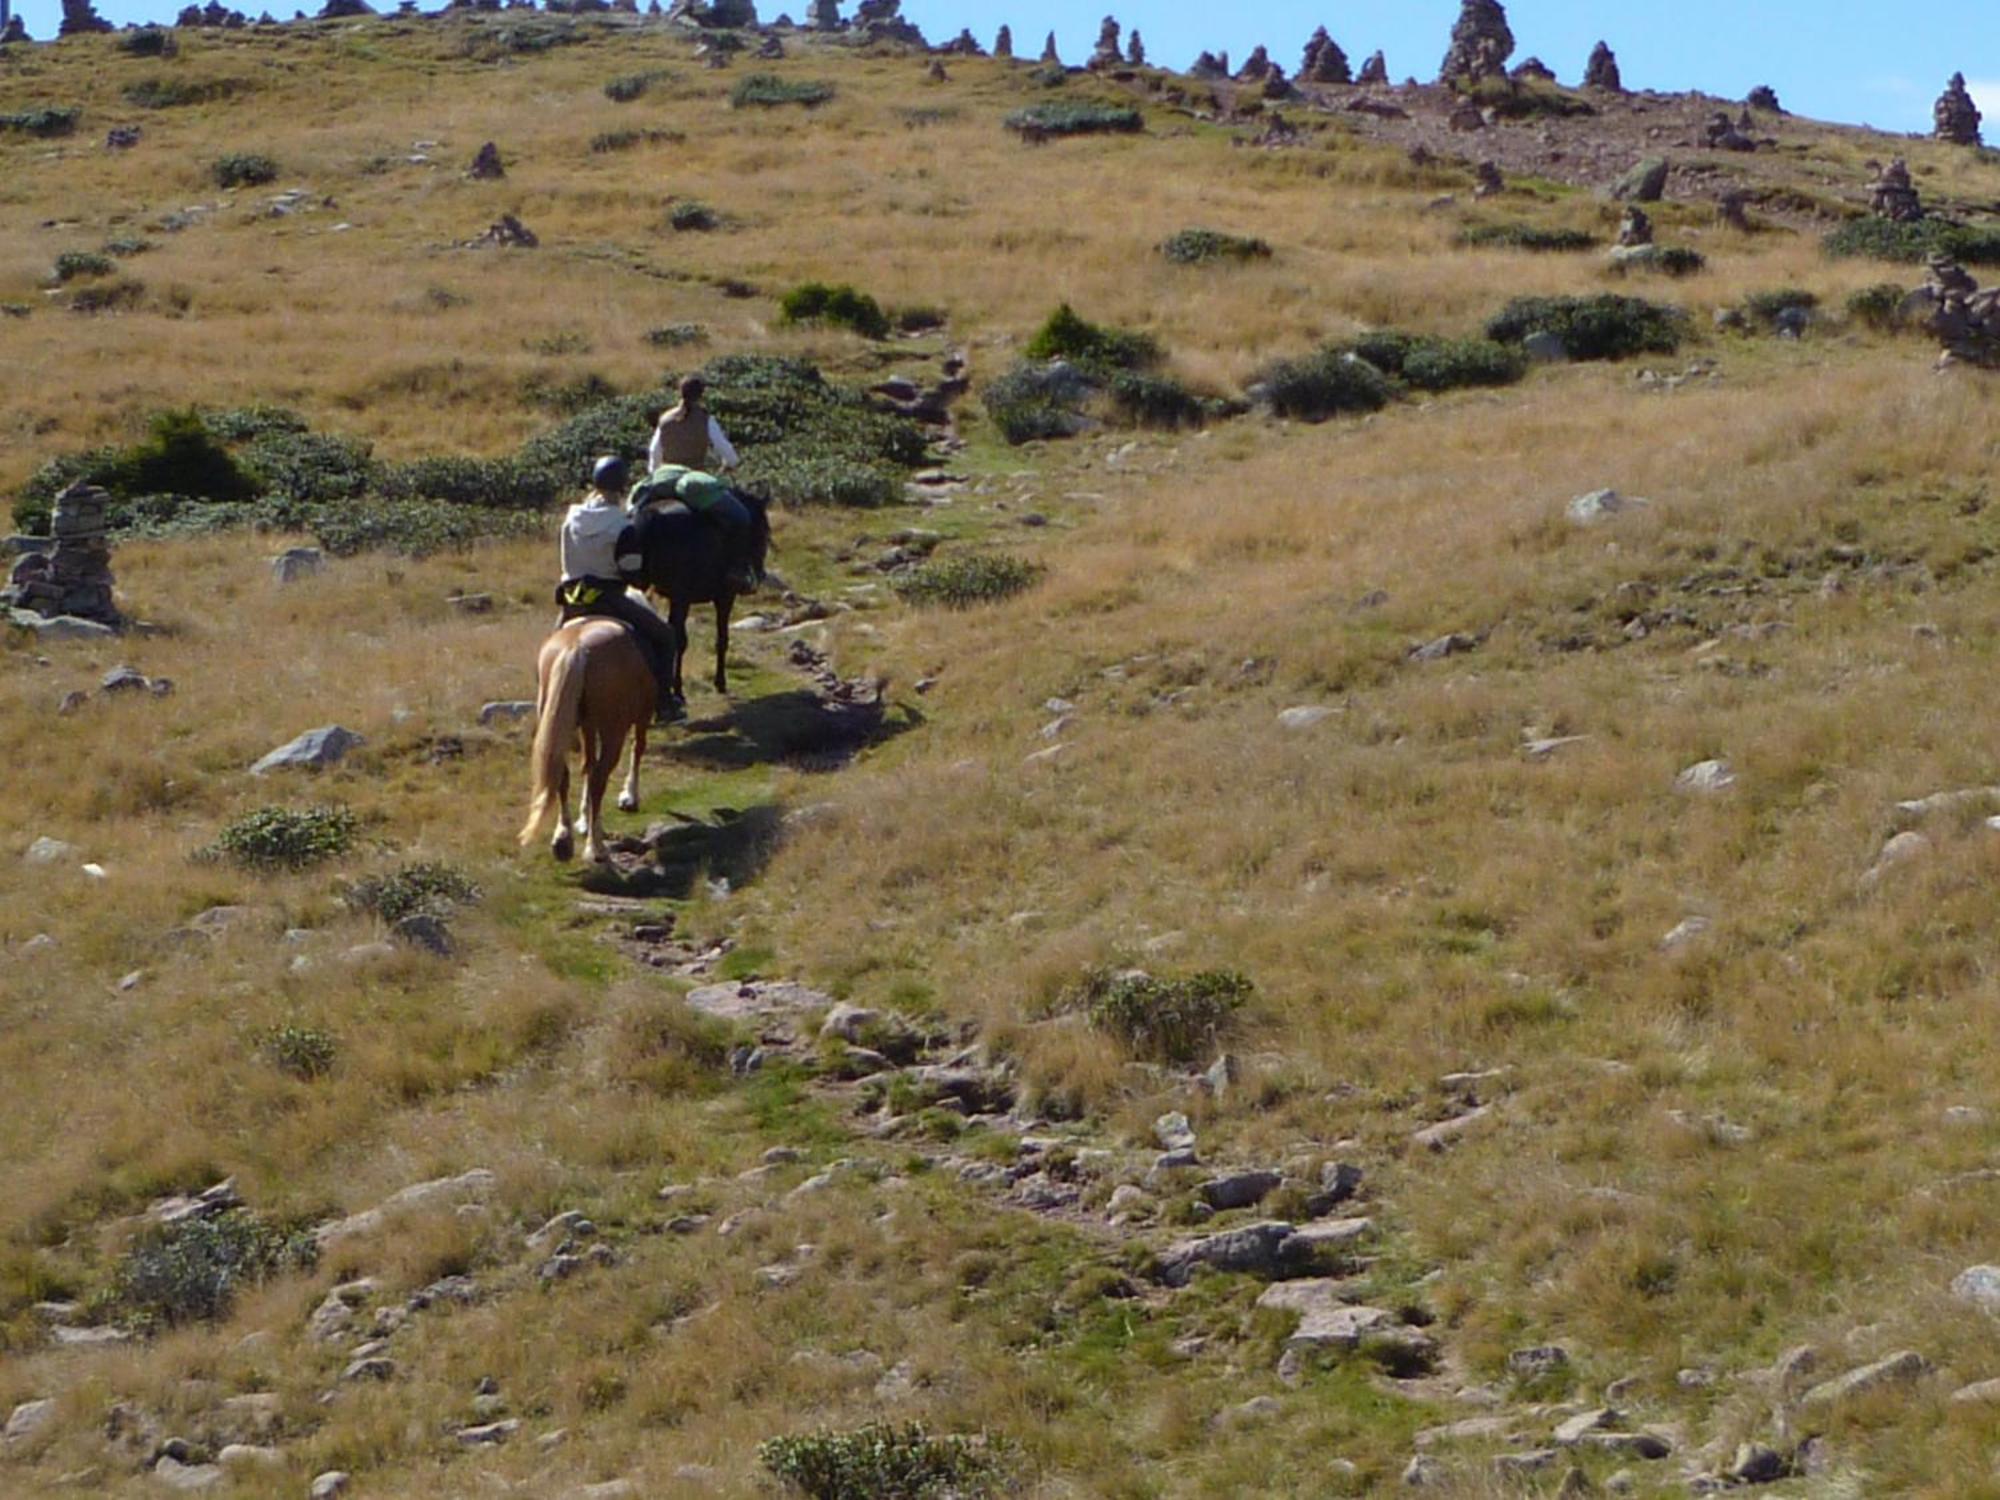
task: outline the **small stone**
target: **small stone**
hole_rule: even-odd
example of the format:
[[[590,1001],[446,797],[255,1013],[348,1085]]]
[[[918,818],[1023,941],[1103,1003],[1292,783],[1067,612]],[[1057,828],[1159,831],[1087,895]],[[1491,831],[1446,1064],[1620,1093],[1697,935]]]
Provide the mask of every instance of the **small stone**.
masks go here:
[[[225,1445],[217,1455],[217,1462],[223,1468],[278,1467],[284,1463],[284,1456],[280,1450],[274,1447],[242,1444]]]
[[[1666,952],[1677,952],[1690,946],[1711,931],[1712,923],[1708,918],[1696,915],[1683,920],[1661,937],[1659,947]]]
[[[481,727],[491,727],[497,724],[531,719],[536,713],[536,703],[526,700],[497,700],[482,704],[478,714],[478,722]]]
[[[1278,1187],[1283,1180],[1281,1173],[1269,1170],[1254,1170],[1223,1175],[1202,1183],[1197,1190],[1208,1205],[1218,1211],[1226,1211],[1253,1206]]]
[[[1303,705],[1285,709],[1278,715],[1277,722],[1281,728],[1290,731],[1299,731],[1312,728],[1337,714],[1336,708],[1322,705]]]
[[[1871,886],[1877,883],[1896,867],[1920,860],[1931,854],[1934,849],[1933,841],[1923,834],[1907,830],[1890,838],[1878,855],[1874,864],[1863,876],[1863,886]]]
[[[1441,1485],[1446,1477],[1444,1466],[1437,1460],[1425,1455],[1417,1455],[1412,1458],[1401,1474],[1401,1483],[1407,1488],[1432,1488]]]
[[[1553,1437],[1554,1442],[1563,1446],[1575,1445],[1590,1433],[1615,1429],[1623,1424],[1623,1415],[1615,1409],[1606,1407],[1592,1410],[1572,1416],[1556,1428]]]
[[[1272,1396],[1266,1395],[1252,1398],[1234,1407],[1229,1408],[1218,1414],[1214,1420],[1214,1426],[1224,1429],[1232,1429],[1253,1425],[1273,1418],[1282,1411],[1282,1402]]]
[[[519,1419],[507,1419],[459,1429],[455,1435],[459,1444],[470,1447],[505,1444],[519,1429],[521,1424]]]
[[[1504,1477],[1512,1477],[1540,1473],[1554,1467],[1559,1460],[1559,1450],[1549,1448],[1516,1453],[1497,1455],[1493,1461],[1494,1470]]]
[[[1624,497],[1612,489],[1602,489],[1578,496],[1569,502],[1566,511],[1568,518],[1577,525],[1590,526],[1649,503],[1642,499]]]
[[[49,836],[40,836],[34,840],[22,857],[24,862],[33,865],[47,865],[67,861],[77,854],[75,846]]]
[[[2000,1378],[1981,1381],[1964,1386],[1953,1392],[1949,1399],[1954,1405],[1975,1405],[2000,1404]]]
[[[151,680],[130,666],[120,665],[107,672],[99,683],[99,691],[106,694],[115,694],[123,692],[144,692],[151,689]]]
[[[1413,1133],[1411,1139],[1414,1144],[1433,1151],[1444,1151],[1475,1126],[1492,1114],[1494,1105],[1484,1105],[1460,1115],[1437,1123]]]
[[[2000,1266],[1988,1265],[1975,1265],[1960,1272],[1950,1283],[1951,1293],[1960,1300],[1969,1302],[1990,1313],[2000,1313]]]
[[[1811,1345],[1799,1345],[1785,1352],[1774,1365],[1772,1372],[1782,1389],[1792,1389],[1819,1366],[1819,1352]]]
[[[1724,759],[1709,759],[1687,766],[1676,777],[1676,788],[1684,792],[1707,794],[1717,793],[1735,785],[1737,778],[1731,763]]]
[[[341,1380],[350,1382],[365,1380],[387,1381],[393,1379],[397,1372],[397,1366],[393,1360],[379,1355],[372,1355],[354,1360],[343,1370]]]
[[[1835,1404],[1843,1400],[1890,1386],[1911,1384],[1931,1372],[1932,1366],[1920,1353],[1906,1350],[1814,1387],[1801,1398],[1801,1406],[1821,1407]]]
[[[309,1492],[310,1500],[335,1500],[347,1491],[351,1483],[351,1475],[342,1471],[325,1471],[314,1478]]]
[[[1414,648],[1408,653],[1411,660],[1419,662],[1434,662],[1456,655],[1469,653],[1477,650],[1480,643],[1476,637],[1460,632],[1451,632]]]
[[[271,559],[271,570],[274,581],[281,585],[288,585],[316,575],[325,570],[326,560],[321,549],[310,547],[297,547],[286,550]]]
[[[1156,1140],[1164,1150],[1171,1152],[1182,1151],[1192,1151],[1196,1145],[1196,1136],[1186,1115],[1178,1111],[1161,1115],[1154,1123],[1153,1132]]]
[[[1510,1373],[1519,1379],[1532,1380],[1552,1375],[1569,1367],[1570,1359],[1567,1349],[1560,1345],[1528,1346],[1511,1351],[1507,1357],[1507,1367]]]
[[[587,1225],[591,1222],[578,1210],[566,1210],[555,1215],[539,1228],[526,1236],[525,1243],[529,1248],[539,1250],[574,1233],[579,1233],[577,1226]],[[594,1233],[593,1225],[589,1230],[581,1233]]]
[[[30,1442],[54,1421],[58,1403],[52,1398],[43,1398],[20,1403],[13,1408],[5,1425],[0,1431],[0,1444],[10,1448]]]
[[[1759,1444],[1745,1443],[1737,1447],[1732,1461],[1726,1472],[1728,1478],[1740,1484],[1755,1485],[1771,1483],[1789,1476],[1790,1466],[1782,1456],[1773,1449]]]
[[[189,1492],[205,1490],[223,1482],[225,1475],[221,1467],[214,1464],[192,1464],[183,1462],[169,1455],[161,1457],[153,1467],[153,1477],[170,1488]]]
[[[820,1035],[823,1039],[837,1037],[849,1043],[858,1043],[864,1033],[879,1025],[882,1019],[880,1012],[844,1003],[834,1005],[821,1026]]]
[[[352,750],[365,742],[362,737],[340,726],[332,725],[309,731],[268,753],[251,767],[251,775],[264,775],[274,770],[292,768],[321,769],[335,765]]]
[[[455,944],[449,929],[445,922],[433,914],[419,912],[404,917],[395,923],[391,930],[392,936],[398,942],[421,949],[439,957],[449,958],[455,954]]]

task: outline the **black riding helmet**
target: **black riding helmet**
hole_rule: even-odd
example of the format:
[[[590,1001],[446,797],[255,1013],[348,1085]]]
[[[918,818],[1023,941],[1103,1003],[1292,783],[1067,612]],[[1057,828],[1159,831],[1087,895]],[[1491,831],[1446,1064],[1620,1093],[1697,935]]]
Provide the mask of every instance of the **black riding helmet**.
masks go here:
[[[614,455],[606,455],[596,460],[592,472],[591,482],[593,487],[603,493],[621,496],[629,484],[629,464],[624,458]]]

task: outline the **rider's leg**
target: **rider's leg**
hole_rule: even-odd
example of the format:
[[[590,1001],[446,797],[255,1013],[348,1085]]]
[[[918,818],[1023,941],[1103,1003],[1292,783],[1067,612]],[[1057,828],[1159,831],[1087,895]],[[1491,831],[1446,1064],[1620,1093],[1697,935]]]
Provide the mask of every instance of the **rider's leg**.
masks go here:
[[[628,592],[606,603],[606,612],[632,627],[648,666],[655,678],[657,694],[656,722],[670,722],[676,717],[674,696],[672,692],[672,665],[677,639],[670,625],[635,594]]]
[[[708,514],[717,529],[723,548],[730,583],[739,592],[751,592],[759,583],[751,557],[751,523],[748,511],[734,493],[720,497],[709,509]]]

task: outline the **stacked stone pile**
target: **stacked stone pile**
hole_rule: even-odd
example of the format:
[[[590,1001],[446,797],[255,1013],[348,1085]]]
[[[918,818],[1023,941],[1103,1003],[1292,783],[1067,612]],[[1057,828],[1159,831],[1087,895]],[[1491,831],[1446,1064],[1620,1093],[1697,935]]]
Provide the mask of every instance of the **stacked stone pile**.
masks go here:
[[[1531,56],[1515,67],[1511,76],[1518,82],[1541,82],[1552,83],[1557,81],[1555,72],[1539,56]]]
[[[1881,169],[1877,178],[1870,188],[1870,212],[1896,222],[1911,222],[1924,218],[1924,211],[1905,162],[1899,157]]]
[[[1316,29],[1306,46],[1302,63],[1297,76],[1300,82],[1314,84],[1347,84],[1353,80],[1348,58],[1323,25]]]
[[[1190,69],[1190,75],[1196,78],[1208,80],[1221,80],[1229,78],[1228,52],[1217,54],[1204,50],[1196,58]]]
[[[1272,70],[1273,65],[1264,46],[1258,44],[1235,75],[1236,81],[1247,83],[1261,83],[1268,77]]]
[[[1093,70],[1117,69],[1124,61],[1121,45],[1121,25],[1114,17],[1106,16],[1102,20],[1096,46],[1086,66]]]
[[[1746,102],[1752,108],[1782,115],[1784,111],[1775,90],[1767,85],[1761,85],[1751,89]]]
[[[1585,87],[1612,93],[1624,93],[1620,69],[1614,54],[1605,41],[1599,41],[1588,59],[1583,81]]]
[[[1365,61],[1356,79],[1357,83],[1363,85],[1385,85],[1390,81],[1384,51],[1378,50]]]
[[[29,43],[30,38],[23,21],[17,14],[6,18],[5,22],[0,22],[0,45]]]
[[[1004,24],[999,27],[993,48],[993,57],[1007,59],[1013,58],[1013,41],[1010,27]]]
[[[1939,339],[1947,356],[1990,368],[2000,368],[2000,286],[1981,290],[1973,277],[1949,257],[1939,254],[1929,258],[1927,283],[1905,301],[1903,314]]]
[[[1515,43],[1500,0],[1463,0],[1461,15],[1453,28],[1451,44],[1440,70],[1440,82],[1450,84],[1472,84],[1488,78],[1505,76],[1507,59],[1511,56]]]
[[[1983,116],[1971,97],[1963,73],[1955,73],[1934,107],[1935,134],[1938,139],[1958,145],[1977,146],[1982,143],[1981,126]]]
[[[117,628],[123,622],[113,600],[113,581],[109,561],[107,510],[110,498],[104,490],[78,481],[56,496],[52,523],[53,545],[47,552],[32,552],[18,559],[10,573],[9,586],[0,598],[14,607],[42,617],[70,616]]]
[[[1748,132],[1754,125],[1746,110],[1740,121],[1732,121],[1726,112],[1715,112],[1704,129],[1703,143],[1711,149],[1745,152],[1756,151],[1756,142]]]
[[[1643,209],[1635,205],[1627,206],[1617,238],[1617,246],[1621,248],[1633,248],[1652,245],[1654,241],[1654,232],[1650,218]]]
[[[1134,67],[1145,66],[1147,59],[1145,48],[1139,30],[1135,27],[1128,36],[1127,60]]]
[[[97,32],[108,32],[113,29],[111,23],[105,20],[97,13],[91,0],[62,0],[62,16],[59,26],[59,36],[66,38],[73,35]]]

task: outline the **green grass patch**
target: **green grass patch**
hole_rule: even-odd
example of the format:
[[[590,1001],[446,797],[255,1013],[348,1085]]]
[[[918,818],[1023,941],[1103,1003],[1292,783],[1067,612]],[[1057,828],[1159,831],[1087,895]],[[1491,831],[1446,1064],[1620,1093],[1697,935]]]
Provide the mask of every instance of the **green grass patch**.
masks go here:
[[[1546,332],[1561,338],[1571,360],[1613,360],[1641,353],[1674,353],[1689,333],[1689,321],[1685,312],[1632,297],[1604,294],[1591,297],[1533,297],[1513,299],[1487,326],[1486,337],[1498,343],[1516,345],[1533,333]]]
[[[250,80],[234,78],[196,79],[159,76],[140,80],[126,87],[122,96],[135,107],[154,110],[184,107],[226,100],[252,90],[255,86]]]
[[[1094,1028],[1114,1037],[1142,1057],[1169,1063],[1192,1063],[1205,1057],[1234,1023],[1237,1014],[1254,993],[1254,986],[1244,975],[1226,970],[1204,971],[1176,978],[1157,978],[1142,971],[1089,970],[1063,1001],[1064,1005],[1080,1011]]]
[[[780,299],[780,319],[787,324],[816,324],[848,328],[866,338],[883,339],[891,330],[891,322],[876,299],[847,284],[830,284],[814,281],[795,286]]]
[[[1235,235],[1205,228],[1188,228],[1177,232],[1160,244],[1159,251],[1170,262],[1186,265],[1199,265],[1222,261],[1244,262],[1269,258],[1272,253],[1271,246],[1262,239]]]
[[[824,1430],[806,1435],[770,1439],[759,1445],[758,1456],[763,1466],[793,1491],[816,1500],[949,1500],[991,1493],[995,1475],[994,1461],[984,1446],[962,1436],[933,1436],[920,1424],[872,1423],[847,1431]]]
[[[1942,254],[1967,265],[2000,265],[2000,226],[1957,225],[1934,217],[1904,223],[1873,216],[1848,221],[1823,238],[1822,250],[1832,258],[1858,258],[1905,264],[1921,263],[1933,254]]]
[[[645,95],[655,84],[670,80],[675,76],[670,71],[655,69],[613,78],[603,85],[603,93],[608,99],[618,103],[632,102]]]
[[[1572,253],[1590,250],[1599,243],[1595,236],[1583,231],[1568,229],[1553,229],[1517,223],[1471,225],[1457,235],[1457,243],[1462,247],[1512,249],[1536,253]]]
[[[81,108],[44,106],[21,111],[0,114],[0,133],[24,134],[41,138],[58,138],[73,134],[82,113]]]
[[[1395,394],[1391,381],[1380,369],[1350,351],[1327,347],[1296,358],[1276,361],[1260,372],[1250,389],[1251,398],[1266,406],[1274,416],[1316,423],[1338,415],[1374,412],[1386,406]]]
[[[200,852],[206,857],[222,859],[252,870],[300,870],[347,854],[357,841],[358,821],[352,811],[344,807],[324,804],[302,808],[263,806],[224,826],[214,843]]]
[[[894,586],[901,599],[916,605],[963,609],[986,603],[996,603],[1024,592],[1042,578],[1044,569],[1037,563],[1007,554],[981,553],[929,562],[899,577]]]
[[[1065,100],[1031,105],[1008,115],[1004,122],[1005,128],[1030,141],[1041,141],[1058,137],[1100,134],[1134,134],[1143,130],[1143,119],[1138,110],[1129,107],[1077,100]]]
[[[217,186],[224,190],[268,184],[277,178],[279,171],[277,163],[268,156],[256,153],[230,153],[216,160],[212,165],[211,174]]]
[[[758,73],[742,78],[731,91],[730,102],[733,108],[759,107],[764,108],[798,105],[810,109],[831,101],[835,96],[834,84],[826,81],[790,80],[774,74]]]

